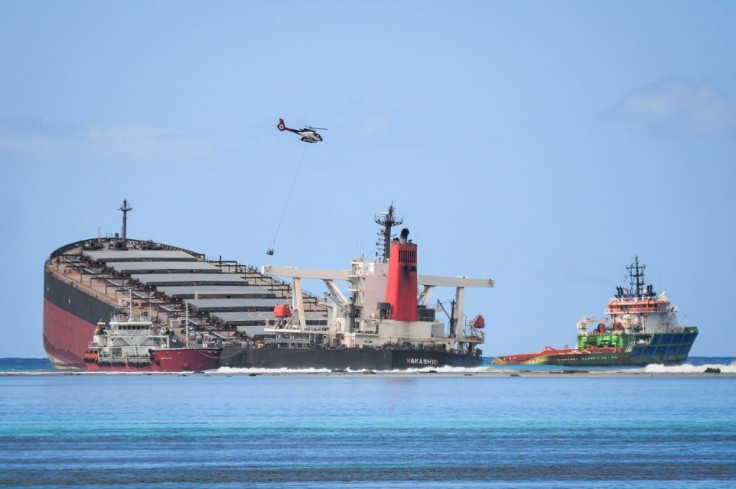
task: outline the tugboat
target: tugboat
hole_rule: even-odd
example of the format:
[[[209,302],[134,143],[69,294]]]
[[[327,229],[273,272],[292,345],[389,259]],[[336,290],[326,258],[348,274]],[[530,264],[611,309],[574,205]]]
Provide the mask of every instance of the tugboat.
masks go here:
[[[538,353],[520,354],[496,357],[491,363],[495,365],[524,364],[539,364],[573,366],[632,366],[654,364],[675,365],[684,363],[698,334],[698,328],[694,326],[679,326],[677,316],[677,308],[672,306],[665,292],[655,293],[651,284],[647,285],[644,279],[645,265],[640,265],[636,256],[634,262],[627,268],[630,280],[629,287],[617,287],[615,296],[609,300],[606,312],[610,317],[604,318],[585,317],[578,322],[577,346],[573,348],[558,349],[547,347]]]
[[[131,300],[129,306],[117,308],[113,317],[107,324],[99,322],[84,358],[87,371],[113,371],[134,372],[153,371],[170,372],[211,370],[218,368],[221,348],[202,345],[192,348],[187,344],[180,348],[171,348],[171,333],[167,330],[156,332],[152,322],[146,313],[134,315]],[[187,340],[189,335],[187,330]]]

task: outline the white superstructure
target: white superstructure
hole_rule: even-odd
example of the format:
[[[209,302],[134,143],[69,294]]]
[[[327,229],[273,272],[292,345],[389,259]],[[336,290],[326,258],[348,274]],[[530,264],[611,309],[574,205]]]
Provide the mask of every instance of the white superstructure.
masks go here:
[[[293,314],[288,313],[265,331],[275,334],[277,343],[283,346],[300,347],[346,347],[351,348],[392,346],[472,353],[475,347],[484,341],[484,319],[478,315],[472,324],[465,324],[465,287],[494,287],[493,279],[476,279],[464,277],[443,277],[416,274],[416,245],[407,240],[409,230],[403,230],[401,239],[392,241],[389,256],[383,261],[368,261],[363,258],[353,260],[350,270],[325,270],[288,267],[264,266],[261,273],[273,276],[290,277],[293,282]],[[307,326],[303,306],[302,283],[303,279],[318,279],[323,281],[327,289],[325,304],[328,308],[327,326],[321,329]],[[435,315],[436,310],[427,306],[434,287],[454,287],[456,292],[449,312],[439,302],[437,307],[447,314],[449,323],[438,321]],[[347,282],[347,294],[338,286],[337,282]]]

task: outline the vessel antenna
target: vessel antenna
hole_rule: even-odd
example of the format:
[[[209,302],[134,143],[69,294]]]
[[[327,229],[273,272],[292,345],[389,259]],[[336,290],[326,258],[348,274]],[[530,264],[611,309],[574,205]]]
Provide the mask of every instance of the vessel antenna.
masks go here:
[[[391,231],[392,227],[400,225],[403,223],[403,218],[396,218],[394,214],[394,207],[392,201],[387,212],[381,212],[379,216],[375,216],[375,222],[382,227],[378,234],[379,234],[379,242],[377,243],[379,247],[379,252],[376,254],[381,257],[383,262],[387,262],[390,257],[390,251]]]
[[[122,241],[122,248],[127,250],[127,212],[131,211],[134,209],[128,205],[127,199],[124,199],[123,203],[118,210],[123,211]]]

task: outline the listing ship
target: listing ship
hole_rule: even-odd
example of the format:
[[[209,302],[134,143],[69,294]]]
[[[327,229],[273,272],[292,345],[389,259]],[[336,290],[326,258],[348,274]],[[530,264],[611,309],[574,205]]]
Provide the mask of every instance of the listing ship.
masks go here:
[[[133,209],[124,200],[122,234],[81,240],[55,250],[45,264],[44,287],[44,348],[56,369],[94,369],[108,366],[104,343],[125,330],[111,321],[98,329],[99,323],[115,316],[121,300],[129,298],[129,318],[147,314],[151,329],[144,332],[152,346],[134,360],[142,367],[134,367],[130,361],[116,360],[116,367],[174,371],[208,369],[214,349],[220,352],[216,367],[311,368],[384,370],[444,366],[479,366],[482,362],[480,345],[484,341],[482,316],[466,323],[464,313],[464,288],[469,287],[493,287],[493,280],[427,276],[417,274],[416,245],[408,241],[408,230],[392,243],[392,226],[402,223],[393,216],[393,206],[378,219],[385,244],[377,261],[354,260],[352,270],[332,271],[278,267],[255,268],[233,260],[213,259],[187,249],[146,240],[127,239],[127,214]],[[454,300],[446,307],[438,302],[438,308],[448,315],[447,323],[435,320],[435,310],[426,304],[434,287],[456,287]],[[329,291],[323,299],[302,290],[301,279],[322,278]],[[163,354],[175,351],[189,356],[200,350],[208,360],[197,363],[189,359],[171,360]],[[334,282],[347,280],[352,296],[348,299]],[[167,331],[168,347],[160,331]],[[395,249],[395,261],[388,256]],[[126,338],[129,343],[142,340]]]
[[[176,338],[168,328],[155,327],[145,312],[137,316],[133,313],[131,300],[127,301],[122,301],[114,316],[108,323],[100,322],[84,356],[85,365],[88,371],[122,371],[129,372],[152,371],[176,372],[183,371],[200,371],[216,369],[219,365],[220,348],[213,342],[209,346],[191,347],[187,344],[183,345],[176,345]]]
[[[628,268],[630,287],[617,287],[615,296],[609,300],[607,307],[608,318],[585,317],[578,322],[577,346],[573,348],[557,349],[550,347],[536,353],[510,355],[493,358],[492,363],[496,365],[521,364],[539,364],[573,366],[632,366],[654,364],[675,365],[684,363],[698,334],[696,326],[679,326],[677,316],[677,308],[672,306],[665,292],[655,293],[651,284],[647,285],[644,279],[645,265],[640,265],[637,256]]]

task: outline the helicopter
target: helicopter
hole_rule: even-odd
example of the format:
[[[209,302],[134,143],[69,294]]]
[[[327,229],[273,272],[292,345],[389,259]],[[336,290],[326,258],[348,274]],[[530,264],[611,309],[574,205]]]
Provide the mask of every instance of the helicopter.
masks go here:
[[[280,131],[288,131],[292,132],[301,136],[301,141],[309,143],[316,143],[322,141],[322,138],[320,134],[315,131],[320,130],[328,130],[324,128],[314,128],[308,126],[299,130],[294,129],[286,127],[283,119],[279,119],[277,127]]]

